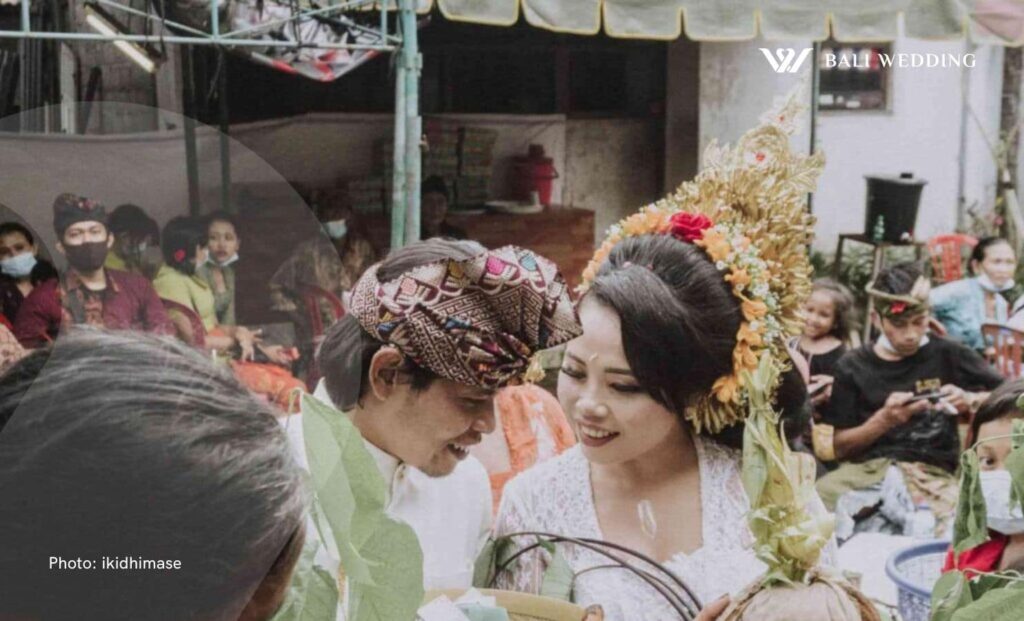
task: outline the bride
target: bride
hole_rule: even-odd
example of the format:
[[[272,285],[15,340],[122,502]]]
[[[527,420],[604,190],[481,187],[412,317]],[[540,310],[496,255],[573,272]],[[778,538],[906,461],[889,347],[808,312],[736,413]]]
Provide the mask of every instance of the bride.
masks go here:
[[[496,537],[536,531],[605,541],[640,552],[683,580],[704,604],[745,587],[766,570],[751,549],[753,538],[745,520],[750,507],[741,480],[740,440],[746,401],[746,374],[766,352],[783,375],[774,400],[787,429],[799,432],[807,421],[806,390],[797,372],[791,371],[783,340],[800,327],[798,307],[809,287],[806,247],[812,225],[802,200],[820,169],[821,158],[794,155],[789,151],[787,118],[796,110],[793,98],[766,123],[745,136],[734,151],[710,149],[704,172],[672,197],[648,207],[615,227],[584,275],[584,292],[578,306],[584,333],[568,344],[558,381],[558,397],[581,442],[575,448],[516,477],[506,488],[496,524]],[[639,577],[620,568],[610,568],[608,558],[572,543],[557,546],[573,573],[574,600],[581,605],[601,604],[609,621],[675,618],[667,601]],[[540,548],[521,556],[497,578],[501,588],[537,592],[551,555]],[[823,557],[827,565],[834,554],[834,543]],[[532,542],[527,536],[515,541],[520,548]],[[819,500],[812,511],[824,512]]]

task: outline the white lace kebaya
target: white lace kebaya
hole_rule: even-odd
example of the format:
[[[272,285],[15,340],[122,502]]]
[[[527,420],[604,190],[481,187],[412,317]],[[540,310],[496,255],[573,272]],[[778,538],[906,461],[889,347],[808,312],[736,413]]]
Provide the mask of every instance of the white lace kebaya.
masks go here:
[[[760,576],[767,567],[755,558],[751,547],[753,540],[746,521],[749,504],[740,479],[741,465],[740,452],[693,434],[700,474],[702,547],[689,554],[667,551],[655,558],[667,569],[683,580],[705,605],[726,593],[736,593]],[[525,531],[538,531],[580,538],[604,539],[599,525],[590,478],[589,463],[578,446],[519,475],[506,486],[496,523],[496,536]],[[604,608],[606,621],[669,621],[677,617],[667,600],[641,579],[624,569],[607,568],[587,570],[610,562],[607,558],[593,551],[561,543],[557,545],[577,576],[574,586],[574,601],[581,606],[599,604]],[[548,560],[547,553],[535,550],[524,554],[505,572],[498,576],[498,588],[538,593]],[[821,564],[834,565],[836,544],[832,541],[824,551]],[[518,546],[531,544],[530,537],[517,539]],[[813,511],[825,512],[819,501]]]

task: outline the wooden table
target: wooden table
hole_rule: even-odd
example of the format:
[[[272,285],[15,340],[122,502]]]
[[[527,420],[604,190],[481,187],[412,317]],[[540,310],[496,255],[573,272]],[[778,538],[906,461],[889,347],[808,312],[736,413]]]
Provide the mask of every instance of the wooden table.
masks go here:
[[[593,211],[575,207],[552,206],[539,213],[518,215],[491,213],[476,215],[464,215],[450,212],[447,222],[466,231],[468,237],[490,248],[513,244],[530,249],[555,262],[572,288],[579,284],[582,273],[594,253],[595,216]],[[389,243],[389,224],[384,216],[370,218],[367,225],[371,237],[378,248],[386,248]]]

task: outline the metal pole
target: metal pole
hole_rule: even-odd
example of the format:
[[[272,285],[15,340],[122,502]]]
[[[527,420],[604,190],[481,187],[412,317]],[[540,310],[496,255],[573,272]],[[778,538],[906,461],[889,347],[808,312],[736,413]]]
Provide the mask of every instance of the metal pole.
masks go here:
[[[21,32],[26,33],[31,32],[30,17],[30,4],[31,0],[21,0]]]
[[[182,45],[180,52],[182,63],[182,88],[185,148],[189,201],[189,214],[197,217],[200,213],[199,179],[196,149],[195,122],[194,70],[192,60],[191,48]]]
[[[218,8],[218,0],[210,0],[211,14],[211,23],[210,27],[211,31],[211,35],[214,41],[219,41],[220,35],[219,15]]]
[[[814,42],[811,63],[811,73],[812,77],[811,90],[810,115],[810,135],[809,154],[813,156],[817,147],[816,143],[817,139],[817,125],[819,108],[820,78],[819,59],[821,46],[820,42]],[[813,213],[813,193],[808,193],[807,204],[809,213]]]
[[[219,50],[220,69],[218,82],[219,90],[218,98],[219,108],[219,143],[221,174],[221,209],[229,212],[233,211],[231,200],[231,175],[229,127],[228,76],[228,61],[226,52],[222,46]]]
[[[242,38],[225,41],[223,35],[216,41],[212,37],[184,36],[152,34],[148,35],[120,34],[108,35],[100,33],[80,32],[67,32],[0,30],[0,39],[34,39],[72,41],[93,41],[98,42],[131,41],[142,43],[158,43],[188,45],[227,45],[231,47],[246,47],[300,49],[324,49],[394,51],[398,48],[394,45],[376,44],[334,43],[323,42],[319,43],[296,43],[292,41],[284,41]]]
[[[406,197],[405,186],[406,182],[405,157],[406,146],[405,101],[405,68],[400,54],[396,54],[394,134],[393,156],[391,216],[391,235],[390,248],[394,250],[402,247],[405,242],[406,205]]]
[[[417,27],[414,0],[400,0],[403,41],[401,59],[405,67],[405,114],[406,134],[405,138],[406,216],[405,241],[409,244],[419,240],[421,231],[420,202],[421,154],[422,119],[419,112],[419,86],[421,67],[421,57],[418,50]]]

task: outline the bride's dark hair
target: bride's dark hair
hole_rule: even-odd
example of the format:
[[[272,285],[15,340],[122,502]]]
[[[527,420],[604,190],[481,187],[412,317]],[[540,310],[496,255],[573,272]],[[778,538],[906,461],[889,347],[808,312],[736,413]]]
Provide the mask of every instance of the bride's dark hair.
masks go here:
[[[742,319],[740,305],[720,272],[701,248],[666,235],[646,235],[628,238],[617,244],[599,270],[587,294],[615,311],[620,319],[624,352],[634,376],[655,400],[682,417],[686,406],[698,396],[709,392],[716,379],[732,372],[737,333]],[[775,404],[788,420],[785,426],[788,431],[800,431],[807,422],[806,387],[797,371],[784,373]],[[742,425],[736,425],[712,436],[723,444],[739,447],[742,436]]]

